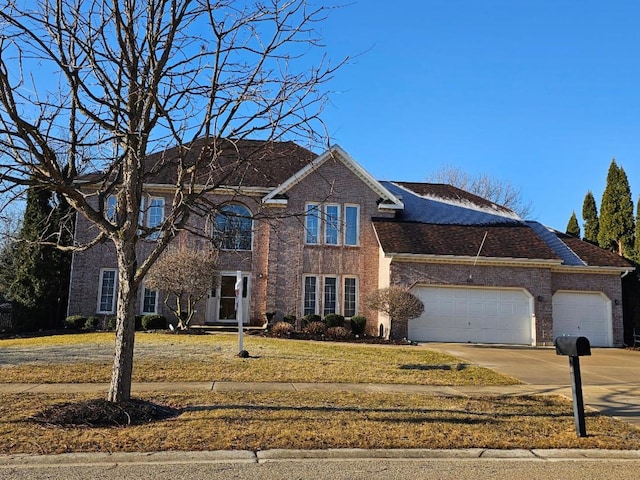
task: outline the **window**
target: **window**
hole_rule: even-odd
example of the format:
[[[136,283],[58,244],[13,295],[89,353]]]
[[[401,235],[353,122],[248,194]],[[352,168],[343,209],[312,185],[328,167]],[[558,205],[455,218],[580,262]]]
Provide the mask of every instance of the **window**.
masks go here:
[[[339,215],[340,210],[338,205],[325,205],[325,243],[329,245],[338,245],[340,220]]]
[[[157,302],[158,296],[156,290],[151,290],[145,287],[143,292],[142,311],[143,314],[153,314],[157,313]]]
[[[357,279],[354,277],[345,277],[344,280],[344,317],[351,317],[357,315]]]
[[[359,241],[359,207],[355,205],[345,205],[344,222],[344,244],[350,246],[357,246]]]
[[[306,276],[304,279],[304,298],[303,315],[316,314],[317,312],[317,277],[313,276]]]
[[[112,223],[116,223],[117,219],[117,198],[114,194],[107,197],[106,208],[106,218]]]
[[[117,270],[113,269],[103,269],[100,273],[99,298],[98,301],[98,313],[113,313],[115,310],[116,277]]]
[[[316,245],[322,243],[326,245],[338,245],[355,246],[359,246],[359,206],[351,204],[346,205],[334,204],[321,205],[316,203],[308,203],[305,207],[305,244]],[[340,217],[344,216],[344,220]]]
[[[251,250],[252,240],[252,222],[250,210],[240,205],[227,205],[222,208],[215,218],[212,235],[214,242],[220,248],[226,250]]]
[[[320,225],[319,206],[316,204],[306,204],[306,238],[305,240],[307,244],[318,244],[320,240],[319,238],[320,230]]]
[[[155,197],[150,199],[148,209],[146,213],[146,226],[149,228],[154,228],[159,227],[162,223],[164,219],[164,198]],[[159,231],[155,231],[150,234],[149,238],[153,239],[157,239],[159,235]]]
[[[337,312],[337,277],[326,277],[324,281],[324,302],[323,315]]]

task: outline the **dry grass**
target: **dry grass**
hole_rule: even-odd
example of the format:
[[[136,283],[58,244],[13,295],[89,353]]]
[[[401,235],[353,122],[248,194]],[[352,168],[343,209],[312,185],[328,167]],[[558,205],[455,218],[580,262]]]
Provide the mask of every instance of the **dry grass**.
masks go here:
[[[64,428],[44,426],[29,420],[42,408],[62,402],[88,400],[91,395],[6,395],[0,405],[0,454],[84,452],[244,449],[298,448],[311,449],[334,448],[579,448],[640,449],[640,430],[613,419],[589,412],[587,418],[587,438],[578,438],[575,433],[571,403],[562,397],[449,398],[403,394],[315,393],[311,396],[303,393],[252,393],[248,392],[220,393],[211,392],[170,394],[158,392],[139,397],[179,409],[182,414],[172,419],[136,426],[105,428]]]
[[[136,351],[134,365],[134,381],[238,381],[388,383],[440,385],[501,385],[518,383],[513,379],[477,366],[461,364],[459,359],[421,347],[409,346],[388,346],[290,340],[245,336],[244,346],[251,354],[250,359],[237,358],[237,336],[227,334],[205,335],[176,335],[139,333],[136,338]],[[113,353],[113,334],[98,333],[4,340],[0,342],[0,359],[6,358],[0,382],[60,383],[109,382],[111,373],[111,357]],[[18,363],[19,354],[23,354],[23,360]]]

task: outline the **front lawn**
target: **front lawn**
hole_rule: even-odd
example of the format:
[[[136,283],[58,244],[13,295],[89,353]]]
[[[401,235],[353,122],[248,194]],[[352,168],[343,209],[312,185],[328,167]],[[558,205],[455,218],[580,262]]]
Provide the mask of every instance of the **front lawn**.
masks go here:
[[[244,335],[244,347],[252,355],[246,359],[239,358],[237,336],[232,334],[184,335],[139,332],[136,336],[136,351],[134,361],[134,382],[218,381],[364,383],[414,384],[431,385],[502,385],[519,383],[513,379],[496,373],[488,369],[462,363],[459,359],[418,346],[369,345],[278,339]],[[94,333],[5,340],[0,341],[0,363],[4,365],[0,381],[6,383],[93,383],[110,381],[113,346],[113,333]]]

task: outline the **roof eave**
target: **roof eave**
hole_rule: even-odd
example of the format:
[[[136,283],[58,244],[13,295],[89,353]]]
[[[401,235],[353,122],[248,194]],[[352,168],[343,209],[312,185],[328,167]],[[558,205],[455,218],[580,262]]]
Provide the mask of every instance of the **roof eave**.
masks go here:
[[[510,257],[486,257],[446,255],[399,253],[384,252],[384,256],[392,260],[412,262],[437,263],[455,263],[467,265],[512,265],[516,264],[530,267],[535,266],[555,267],[561,265],[562,260],[558,259],[537,259]]]

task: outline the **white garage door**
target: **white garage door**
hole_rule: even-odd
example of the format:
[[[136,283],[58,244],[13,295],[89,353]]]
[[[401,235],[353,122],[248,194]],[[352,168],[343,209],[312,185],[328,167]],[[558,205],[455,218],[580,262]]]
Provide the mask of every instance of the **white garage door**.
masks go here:
[[[534,330],[532,310],[532,297],[523,289],[511,289],[425,286],[414,288],[413,293],[425,303],[423,316],[409,321],[408,332],[410,340],[421,341],[491,343],[518,344],[534,345]]]
[[[587,337],[592,346],[612,346],[612,331],[611,302],[602,292],[564,292],[556,292],[553,296],[553,332],[554,338],[563,335],[577,335]]]

